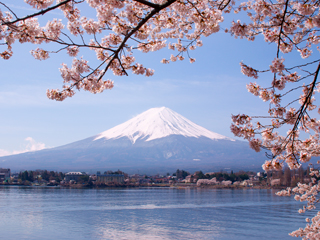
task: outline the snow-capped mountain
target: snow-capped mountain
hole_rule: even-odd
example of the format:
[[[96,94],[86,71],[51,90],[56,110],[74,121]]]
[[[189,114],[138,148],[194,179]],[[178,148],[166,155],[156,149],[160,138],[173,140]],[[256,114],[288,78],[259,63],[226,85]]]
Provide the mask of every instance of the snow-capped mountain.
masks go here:
[[[133,118],[126,122],[99,134],[94,140],[103,139],[118,139],[122,137],[128,137],[134,145],[137,139],[142,139],[145,141],[149,141],[166,137],[172,135],[180,135],[186,137],[193,137],[197,138],[202,137],[206,137],[213,140],[220,139],[235,141],[231,139],[216,133],[210,131],[194,123],[168,108],[164,107],[158,108],[153,108],[146,111]]]
[[[225,168],[240,169],[259,169],[264,160],[263,154],[258,154],[249,148],[247,142],[237,141],[208,130],[194,123],[168,108],[163,107],[149,109],[124,123],[94,136],[59,147],[0,158],[0,167],[7,167],[14,170],[29,169],[77,170],[115,170],[120,169],[129,173],[164,173],[181,169],[192,171],[198,170],[213,171]]]

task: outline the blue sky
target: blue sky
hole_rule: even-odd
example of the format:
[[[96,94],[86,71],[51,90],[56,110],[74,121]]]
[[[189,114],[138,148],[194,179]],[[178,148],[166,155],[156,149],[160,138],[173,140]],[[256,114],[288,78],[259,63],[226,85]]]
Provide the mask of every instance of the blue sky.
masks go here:
[[[276,54],[276,46],[265,43],[262,38],[252,42],[245,40],[235,39],[229,35],[222,32],[203,39],[204,46],[191,52],[191,56],[196,58],[196,63],[190,64],[188,60],[163,65],[160,62],[162,58],[169,58],[172,52],[166,49],[151,54],[136,53],[136,59],[141,63],[155,70],[155,75],[149,78],[130,74],[128,77],[116,77],[110,72],[106,77],[115,81],[114,89],[95,95],[83,91],[62,102],[58,102],[47,99],[45,90],[53,88],[62,88],[62,79],[58,69],[62,62],[70,65],[73,60],[64,53],[52,55],[48,60],[42,61],[35,60],[28,51],[37,47],[29,44],[15,44],[13,48],[14,54],[10,60],[1,60],[0,69],[1,73],[0,90],[0,154],[26,150],[37,144],[41,143],[48,147],[55,147],[95,135],[119,124],[150,108],[165,106],[179,113],[195,123],[220,134],[234,138],[229,129],[231,121],[231,114],[244,113],[258,115],[265,115],[268,105],[246,91],[246,83],[256,80],[245,77],[240,71],[239,61],[243,61],[255,68],[267,69]],[[270,83],[270,75],[265,75],[257,80],[260,82]],[[95,53],[84,56],[90,63],[95,61]],[[58,48],[50,45],[45,50],[53,50]],[[82,52],[77,56],[82,56]]]

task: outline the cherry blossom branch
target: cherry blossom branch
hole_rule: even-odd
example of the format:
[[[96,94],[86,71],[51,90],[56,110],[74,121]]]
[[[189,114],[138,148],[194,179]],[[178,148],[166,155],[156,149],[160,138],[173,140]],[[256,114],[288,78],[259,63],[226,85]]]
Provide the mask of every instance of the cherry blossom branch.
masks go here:
[[[218,9],[222,11],[223,10],[230,4],[231,0],[228,0],[226,4],[222,7],[222,5],[224,2],[224,0],[222,0],[220,4],[219,5]]]
[[[7,8],[16,18],[18,18],[16,14],[5,4],[1,2],[0,3],[0,4]]]
[[[320,61],[320,59],[316,59],[318,60],[315,60],[311,62],[304,64],[298,65],[290,68],[286,68],[286,70],[294,70],[292,69],[303,67],[314,64],[315,63],[319,63]]]
[[[144,0],[134,0],[132,1],[138,2],[142,4],[150,7],[155,9],[160,7],[162,5],[157,4]]]
[[[59,7],[66,4],[67,3],[71,1],[74,1],[72,0],[66,0],[64,1],[59,3],[54,6],[48,8],[35,13],[30,15],[28,15],[22,18],[17,18],[16,20],[8,22],[5,22],[2,24],[6,25],[13,24],[17,22],[26,20],[27,19],[32,18],[37,16],[46,14],[48,12],[58,8]]]
[[[313,97],[313,92],[316,85],[317,80],[320,69],[320,63],[319,63],[316,71],[315,74],[314,78],[311,84],[311,88],[309,90],[308,95],[307,95],[303,104],[300,109],[296,122],[294,125],[293,130],[294,131],[296,130],[301,119],[305,113],[307,109],[307,108],[311,102],[310,102],[312,95]]]
[[[73,42],[72,43],[68,43],[60,40],[61,41],[57,40],[43,37],[35,37],[38,39],[45,39],[51,41],[49,42],[54,42],[59,44],[62,45],[71,46],[82,47],[89,48],[87,47],[93,48],[102,49],[114,52],[116,51],[110,48],[108,48],[98,45],[100,46],[89,46],[86,44],[85,43],[81,44],[77,44]],[[71,39],[70,41],[72,41]]]
[[[280,43],[281,35],[283,30],[283,26],[285,22],[286,13],[287,13],[288,4],[290,0],[286,0],[285,7],[281,23],[279,34],[278,44],[277,51],[277,58],[279,58],[280,47]]]
[[[112,51],[114,52],[111,59],[108,63],[104,70],[103,74],[99,76],[98,80],[97,81],[101,80],[101,79],[105,74],[108,70],[112,63],[117,59],[119,60],[119,64],[121,62],[118,55],[119,53],[124,47],[126,43],[131,37],[134,33],[138,31],[148,20],[161,11],[161,10],[166,8],[176,1],[177,0],[170,0],[165,3],[161,5],[157,6],[148,14],[146,16],[143,20],[139,22],[137,26],[130,31],[125,37],[122,42],[117,49],[117,50]],[[75,83],[71,85],[68,89],[70,89],[70,90],[75,86],[81,82],[82,82],[83,78],[79,80],[75,81]],[[125,70],[124,72],[126,74],[127,74]]]

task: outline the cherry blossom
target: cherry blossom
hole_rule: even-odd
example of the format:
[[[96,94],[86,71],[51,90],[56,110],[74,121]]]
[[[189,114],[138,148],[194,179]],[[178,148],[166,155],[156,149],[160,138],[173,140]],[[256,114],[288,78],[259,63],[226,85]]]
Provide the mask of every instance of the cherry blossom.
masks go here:
[[[241,62],[240,61],[241,71],[244,75],[245,75],[249,77],[252,77],[256,79],[258,78],[258,74],[257,73],[258,71],[245,64]]]
[[[35,59],[41,60],[45,60],[45,59],[49,58],[49,53],[46,51],[42,49],[38,48],[34,50],[31,50],[31,54],[33,55]]]
[[[39,9],[43,9],[47,8],[51,5],[53,4],[54,0],[35,0],[37,1],[33,0],[26,0],[24,1],[33,7]]]
[[[276,58],[272,61],[272,65],[270,65],[270,68],[271,72],[275,73],[280,72],[278,73],[282,73],[282,72],[284,69],[284,63],[283,65],[284,60],[283,58],[281,59]]]
[[[260,152],[261,148],[260,145],[261,147],[261,140],[259,139],[253,139],[249,141],[249,146],[257,152]]]

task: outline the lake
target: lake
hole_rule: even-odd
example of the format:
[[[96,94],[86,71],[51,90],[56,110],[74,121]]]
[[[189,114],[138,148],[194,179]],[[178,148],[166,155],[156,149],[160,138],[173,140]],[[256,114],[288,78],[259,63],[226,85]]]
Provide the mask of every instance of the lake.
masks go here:
[[[141,239],[242,239],[251,240],[264,239],[297,239],[287,236],[289,232],[305,226],[305,219],[307,215],[302,215],[297,212],[301,204],[290,197],[280,197],[275,195],[276,190],[258,189],[216,189],[188,188],[184,189],[172,188],[102,189],[74,189],[30,187],[14,187],[0,187],[0,219],[1,239]]]

